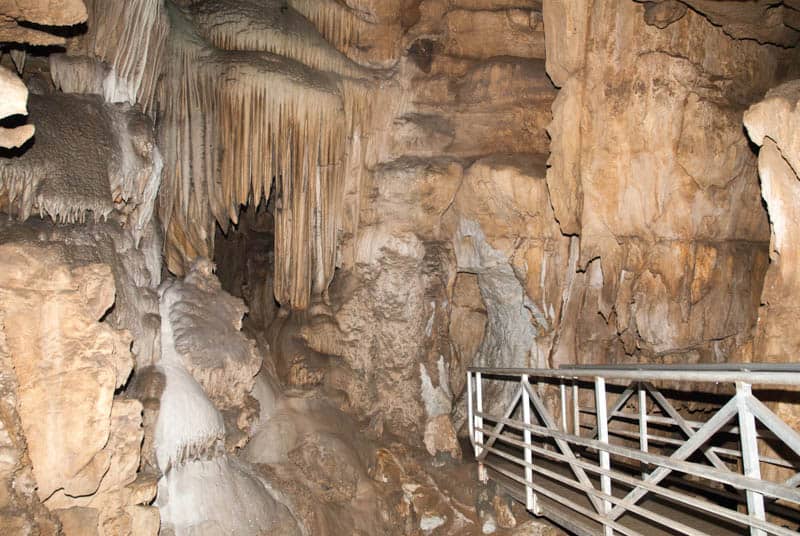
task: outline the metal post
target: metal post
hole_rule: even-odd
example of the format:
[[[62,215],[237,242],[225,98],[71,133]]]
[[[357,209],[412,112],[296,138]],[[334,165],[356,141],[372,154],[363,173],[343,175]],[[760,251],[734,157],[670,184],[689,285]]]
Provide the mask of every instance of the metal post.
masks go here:
[[[469,370],[466,374],[468,401],[468,428],[469,438],[472,445],[476,457],[477,453],[475,439],[475,425],[474,416],[472,374]]]
[[[477,412],[480,414],[475,417],[475,423],[476,427],[475,438],[476,444],[475,448],[476,452],[476,456],[480,456],[482,452],[482,447],[484,442],[483,425],[483,409],[482,386],[482,374],[479,372],[476,373],[476,394]],[[484,464],[481,460],[479,463],[479,480],[485,483],[488,479],[487,471]]]
[[[572,386],[573,400],[573,431],[574,435],[579,436],[581,435],[580,430],[580,417],[579,394],[579,386],[577,381],[575,381]]]
[[[646,391],[641,383],[638,383],[638,390],[639,422],[639,433],[640,451],[647,453],[649,448],[648,441],[648,432]],[[642,477],[646,476],[645,464],[643,462],[642,467]]]
[[[788,459],[759,456],[759,442],[777,440],[800,456],[800,433],[775,414],[752,394],[752,384],[760,385],[763,378],[745,369],[740,376],[717,377],[726,371],[667,370],[662,372],[691,372],[699,376],[692,383],[728,382],[735,384],[736,392],[708,421],[686,421],[648,380],[663,379],[660,369],[594,369],[549,370],[471,368],[467,375],[467,394],[470,435],[479,465],[479,478],[486,483],[489,470],[525,487],[525,496],[514,493],[534,515],[545,515],[575,528],[574,533],[610,536],[635,533],[617,520],[627,514],[642,517],[675,532],[695,536],[703,536],[707,533],[651,509],[649,503],[638,504],[647,494],[656,495],[712,518],[734,522],[749,536],[791,536],[797,532],[766,520],[765,501],[778,500],[776,509],[800,504],[800,466]],[[726,485],[745,492],[747,510],[737,509],[733,504],[712,502],[661,483],[674,472],[709,483]],[[490,381],[507,380],[521,387],[500,414],[488,410],[484,418],[484,399],[482,374],[490,374]],[[540,377],[559,378],[561,423],[529,381]],[[537,499],[542,496],[603,525],[603,531],[577,523],[571,526],[572,517],[559,517]],[[761,479],[761,463],[793,468],[796,475],[783,483]],[[613,431],[633,440],[633,445],[610,443],[612,420],[619,418],[638,424],[638,433],[626,429]],[[610,406],[606,379],[618,380],[621,372],[632,382]],[[723,432],[740,435],[740,450],[714,447],[710,439]],[[549,485],[552,480],[585,494],[591,505],[575,502]],[[665,423],[677,425],[687,438],[681,439],[655,431],[649,436],[650,422],[659,427]],[[720,462],[714,453],[742,458],[743,474]],[[581,380],[585,389],[595,388],[594,407],[590,401],[582,413],[580,408]],[[776,371],[769,371],[777,376],[768,381],[768,385],[800,385],[800,373],[779,382]],[[596,415],[596,427],[588,434],[581,434],[581,419],[594,425],[581,413]],[[623,472],[623,458],[639,464],[642,475]],[[572,470],[574,479],[562,470],[549,469],[550,460]],[[711,466],[691,459],[703,453],[711,462]],[[679,445],[678,449],[662,451],[660,444]],[[648,415],[651,408],[661,408],[665,415]],[[638,395],[636,412],[630,405],[634,395]],[[490,407],[499,407],[500,400],[486,401]],[[524,474],[505,462],[523,466]],[[496,441],[516,448],[495,447]],[[614,498],[614,492],[625,492],[624,497]],[[658,447],[649,452],[650,439]],[[611,453],[616,457],[612,471]],[[572,446],[585,455],[577,456]],[[552,441],[558,449],[548,448]],[[595,477],[601,486],[593,485]]]
[[[608,444],[608,423],[605,379],[599,376],[595,378],[595,399],[598,436],[598,440],[604,443]],[[606,470],[610,470],[610,454],[606,451],[600,450],[598,455],[601,468]],[[606,495],[611,495],[611,481],[609,475],[601,475],[601,489]],[[611,509],[611,502],[603,499],[603,519],[608,519],[607,516]],[[613,536],[613,529],[611,526],[604,524],[604,536]]]
[[[532,488],[533,482],[533,471],[531,467],[533,463],[531,445],[532,444],[531,431],[527,428],[523,430],[523,438],[526,446],[524,450],[524,457],[526,464],[525,471],[526,493],[526,508],[537,515],[539,515],[540,511],[537,498]],[[526,426],[531,426],[530,396],[525,386],[529,381],[529,376],[525,374],[522,377],[522,401],[523,421]]]
[[[761,476],[760,467],[760,460],[758,452],[757,436],[754,417],[747,403],[748,398],[752,396],[750,383],[736,382],[736,392],[742,459],[745,476],[760,480]],[[752,490],[746,490],[748,514],[759,520],[765,520],[765,511],[763,495]],[[766,536],[766,531],[750,526],[750,536]]]

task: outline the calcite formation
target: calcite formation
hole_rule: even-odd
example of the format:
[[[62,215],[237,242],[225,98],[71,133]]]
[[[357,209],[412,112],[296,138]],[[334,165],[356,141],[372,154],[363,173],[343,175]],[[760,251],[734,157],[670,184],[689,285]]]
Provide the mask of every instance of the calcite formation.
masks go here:
[[[87,14],[82,0],[68,0],[21,2],[5,0],[0,3],[0,43],[17,43],[19,47],[26,45],[44,46],[64,44],[65,39],[48,31],[46,27],[72,26],[85,21]],[[5,68],[0,67],[0,93],[3,101],[0,105],[0,121],[16,115],[27,115],[26,102],[28,92],[23,83]],[[0,126],[0,148],[19,148],[33,136],[35,128],[32,124],[10,127]],[[21,71],[24,66],[26,54],[25,48],[13,48],[9,52],[17,70]],[[0,48],[0,60],[5,51]]]
[[[0,229],[0,533],[131,535],[386,534],[433,535],[549,533],[499,490],[477,483],[465,436],[465,370],[469,367],[557,367],[564,364],[788,361],[797,352],[796,209],[800,147],[794,130],[800,96],[797,78],[798,10],[797,1],[625,0],[142,0],[0,2],[0,146],[0,211],[9,218]],[[64,46],[46,58],[28,53],[24,44]],[[505,391],[486,389],[486,408],[504,403]],[[777,409],[791,422],[797,407],[786,403]],[[54,35],[44,27],[79,24]]]
[[[167,234],[167,263],[172,270],[181,273],[183,264],[197,256],[212,255],[215,222],[226,229],[230,221],[237,223],[240,206],[276,196],[276,252],[280,262],[276,264],[274,293],[280,302],[305,309],[312,291],[319,294],[332,280],[342,200],[344,147],[347,136],[362,117],[360,84],[340,77],[364,76],[363,69],[338,52],[319,36],[314,26],[292,10],[274,7],[266,11],[249,1],[238,6],[209,2],[170,12],[172,21],[163,83],[161,87],[162,140],[167,158],[160,215]]]
[[[3,102],[0,106],[0,119],[5,119],[17,115],[27,115],[27,105],[28,91],[23,82],[8,69],[0,68],[0,92],[3,96]],[[11,128],[0,127],[0,147],[8,149],[19,147],[29,140],[35,132],[35,127],[30,124]]]
[[[126,219],[135,238],[140,241],[148,226],[153,212],[162,166],[160,153],[154,145],[151,125],[142,115],[126,106],[106,106],[98,97],[56,94],[43,96],[32,96],[30,100],[31,119],[39,123],[37,142],[17,158],[0,162],[0,202],[6,212],[24,221],[33,213],[67,223],[106,219],[116,210]],[[92,157],[83,160],[74,158],[77,153]]]
[[[744,116],[744,123],[751,140],[760,146],[758,157],[758,167],[763,196],[769,213],[771,233],[769,254],[770,258],[760,302],[754,352],[758,359],[770,362],[791,362],[800,340],[796,324],[800,307],[796,298],[800,289],[797,273],[799,258],[794,238],[799,228],[800,222],[796,206],[800,198],[800,141],[793,126],[800,111],[800,81],[796,80],[778,86],[768,92],[763,100],[751,106]],[[775,404],[777,413],[788,422],[797,424],[797,403],[789,399],[780,399]],[[788,470],[769,467],[769,477],[789,478]]]
[[[247,431],[254,412],[247,410],[244,400],[252,389],[255,375],[261,364],[251,342],[238,331],[244,308],[239,300],[222,292],[208,261],[197,260],[184,281],[166,281],[160,291],[162,354],[158,367],[165,380],[155,432],[155,451],[158,465],[163,474],[160,481],[157,504],[161,512],[164,527],[177,533],[212,534],[228,533],[257,535],[265,533],[297,535],[296,523],[287,509],[246,465],[227,453],[240,446],[246,438],[237,433],[237,427]],[[204,311],[214,316],[202,315]]]
[[[761,147],[758,157],[758,165],[763,195],[769,214],[771,232],[770,249],[770,262],[761,298],[756,346],[756,354],[762,359],[781,362],[789,358],[800,343],[799,335],[794,327],[799,305],[794,298],[800,290],[796,267],[799,261],[793,239],[796,234],[798,222],[798,213],[794,206],[800,198],[800,171],[800,141],[792,126],[800,110],[800,83],[793,81],[769,90],[764,100],[753,105],[745,114],[744,122],[751,139]]]

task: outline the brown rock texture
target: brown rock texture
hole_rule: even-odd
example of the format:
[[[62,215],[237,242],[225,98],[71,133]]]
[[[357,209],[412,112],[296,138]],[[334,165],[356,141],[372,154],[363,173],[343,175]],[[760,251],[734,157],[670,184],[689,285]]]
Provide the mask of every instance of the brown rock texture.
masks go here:
[[[556,336],[551,364],[632,360],[677,360],[681,362],[746,360],[767,258],[768,222],[760,202],[755,157],[741,134],[741,113],[780,77],[782,62],[789,60],[780,50],[751,41],[734,39],[692,10],[662,29],[647,25],[645,7],[634,3],[547,1],[544,6],[548,72],[560,89],[549,131],[553,140],[546,180],[557,220],[563,232],[579,236],[578,272],[563,305],[565,330]]]
[[[127,491],[137,477],[141,439],[141,405],[138,401],[115,398],[115,390],[125,385],[134,363],[130,351],[130,335],[99,321],[114,302],[114,283],[111,267],[101,264],[71,264],[57,249],[22,243],[8,243],[1,246],[6,261],[1,283],[3,331],[16,382],[16,410],[29,457],[38,497],[51,510],[85,507],[92,510],[80,519],[96,520],[97,534],[121,534],[130,532],[107,528],[123,522],[120,516],[131,516],[124,511],[151,500],[155,489],[136,496]],[[144,534],[156,534],[159,520],[144,509],[135,512],[134,517],[145,517],[151,521],[141,525]]]
[[[58,533],[57,519],[41,503],[36,493],[36,482],[32,472],[30,459],[27,453],[27,447],[17,407],[18,401],[18,385],[4,331],[0,330],[0,403],[0,447],[2,454],[0,461],[0,529],[5,533],[14,534],[37,533],[45,535],[54,535]]]
[[[762,194],[766,203],[771,226],[770,262],[761,298],[755,354],[761,359],[771,362],[783,362],[790,358],[800,346],[800,334],[795,327],[800,308],[796,298],[800,292],[800,281],[797,274],[800,257],[795,244],[795,238],[800,230],[800,214],[795,206],[800,200],[800,140],[793,126],[800,113],[800,82],[792,81],[781,85],[769,91],[763,101],[753,105],[745,114],[744,122],[751,139],[761,147],[758,158],[758,165],[762,188]]]
[[[124,384],[130,374],[133,362],[128,349],[130,342],[129,335],[114,332],[109,326],[97,322],[113,302],[113,280],[108,266],[92,266],[58,270],[58,259],[39,258],[41,251],[6,246],[4,253],[9,262],[3,278],[5,331],[19,384],[19,411],[37,481],[39,498],[46,499],[56,490],[63,488],[66,494],[76,496],[94,493],[110,463],[110,454],[100,452],[108,441],[111,422],[111,409],[114,390]],[[28,300],[10,293],[30,293]],[[28,322],[28,318],[41,318],[42,322],[35,324]],[[50,406],[60,407],[62,412],[48,412]],[[63,445],[61,452],[53,451],[53,444]]]
[[[704,15],[715,25],[721,27],[726,34],[738,39],[752,39],[763,44],[767,43],[787,47],[796,46],[800,37],[800,25],[797,20],[800,15],[800,6],[791,0],[774,2],[769,0],[759,0],[751,2],[736,2],[713,0],[645,0],[645,15],[648,23],[663,28],[681,18],[690,8]]]
[[[20,22],[52,27],[77,25],[85,21],[87,17],[86,8],[82,0],[38,0],[22,2],[15,0],[3,0],[0,4],[0,42],[6,42],[27,43],[40,46],[64,44],[64,38],[49,33],[26,25],[19,25]]]

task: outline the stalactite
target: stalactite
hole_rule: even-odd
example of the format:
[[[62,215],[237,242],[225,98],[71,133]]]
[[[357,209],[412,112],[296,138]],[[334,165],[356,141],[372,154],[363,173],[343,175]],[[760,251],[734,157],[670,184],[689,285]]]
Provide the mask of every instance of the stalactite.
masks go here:
[[[402,37],[408,27],[403,25],[403,11],[387,2],[343,2],[339,0],[286,0],[287,4],[314,24],[325,39],[353,61],[365,67],[379,69],[391,69],[396,66],[401,50]]]
[[[102,82],[103,95],[108,102],[126,101],[140,104],[147,114],[152,108],[168,27],[163,0],[85,0],[89,15],[87,26],[88,32],[77,41],[70,43],[69,55],[84,55],[104,61],[112,68],[111,76],[106,76]],[[89,93],[97,82],[94,71],[75,69],[75,63],[61,61],[61,57],[54,57],[51,62],[51,72],[56,85],[68,92]]]
[[[224,48],[247,48],[264,50],[221,50],[204,43],[203,28],[195,31],[187,16],[174,11],[164,79],[160,87],[161,145],[165,155],[165,174],[159,202],[161,221],[167,231],[166,255],[170,269],[177,274],[196,255],[211,256],[215,221],[225,230],[231,222],[236,223],[241,205],[256,204],[275,195],[275,297],[297,309],[307,307],[312,290],[319,292],[326,287],[333,275],[342,202],[345,143],[355,124],[366,116],[366,83],[342,78],[333,73],[315,70],[295,60],[269,53],[269,49],[285,53],[293,46],[291,38],[271,48],[260,40],[247,44],[247,36],[236,38],[231,26],[219,31],[215,45]],[[326,56],[310,54],[304,57],[311,63],[315,56],[322,67]],[[214,2],[203,2],[207,10]]]
[[[375,47],[376,42],[386,35],[386,32],[395,33],[399,37],[399,28],[393,27],[397,22],[385,20],[386,12],[382,15],[361,11],[336,0],[286,0],[289,6],[311,22],[323,37],[337,49],[354,61],[362,65],[383,66],[396,60],[394,47]],[[369,53],[364,55],[362,46],[369,42]]]
[[[21,221],[27,220],[34,211],[42,218],[47,217],[58,223],[85,223],[88,213],[95,222],[106,219],[114,208],[109,199],[104,200],[89,196],[71,196],[48,193],[49,195],[39,193],[40,187],[48,178],[42,175],[42,170],[10,166],[2,166],[0,170],[0,208],[10,216]]]
[[[10,49],[9,52],[15,67],[20,76],[23,72],[26,61],[27,55],[26,51],[22,49]]]
[[[350,46],[357,42],[359,37],[359,31],[362,26],[370,23],[360,19],[347,7],[333,0],[290,0],[288,5],[314,24],[323,37],[340,51],[344,51]]]
[[[344,76],[363,76],[368,72],[331,46],[312,23],[292,8],[288,8],[279,1],[257,2],[250,0],[225,0],[223,9],[221,0],[205,0],[194,4],[188,13],[201,36],[214,46],[225,50],[254,51],[266,51],[296,60],[317,70],[335,72]],[[338,32],[329,32],[340,40],[352,34],[354,17],[336,17],[330,15],[338,11],[320,2],[322,7],[313,12],[323,26],[339,28]]]

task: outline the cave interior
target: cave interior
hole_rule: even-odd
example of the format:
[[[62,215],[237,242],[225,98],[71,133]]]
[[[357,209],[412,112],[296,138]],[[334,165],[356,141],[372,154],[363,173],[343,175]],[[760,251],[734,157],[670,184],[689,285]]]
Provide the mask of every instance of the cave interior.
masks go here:
[[[800,371],[794,368],[800,348],[800,0],[0,0],[0,534],[87,536],[233,536],[666,534],[796,534],[800,527]],[[608,416],[604,378],[534,379],[559,370],[652,371],[628,384],[608,380]],[[505,430],[506,443],[483,436],[484,413],[531,424],[530,404],[540,428]],[[701,439],[706,423],[725,413],[728,400],[738,400],[739,421]],[[636,478],[659,488],[615,518],[615,505],[639,488]],[[575,477],[564,496],[573,502],[552,499],[547,488]],[[725,509],[722,517],[688,510],[695,500]],[[617,446],[611,456],[594,444],[574,445],[581,437]],[[625,466],[621,448],[652,456]],[[690,468],[721,473],[702,486]],[[639,411],[608,435],[605,422]],[[502,464],[487,478],[487,448]],[[498,377],[499,368],[521,376],[523,384]],[[501,477],[515,456],[519,477]],[[757,381],[759,369],[786,379]],[[521,477],[545,488],[517,487]],[[585,464],[601,467],[587,478]]]

